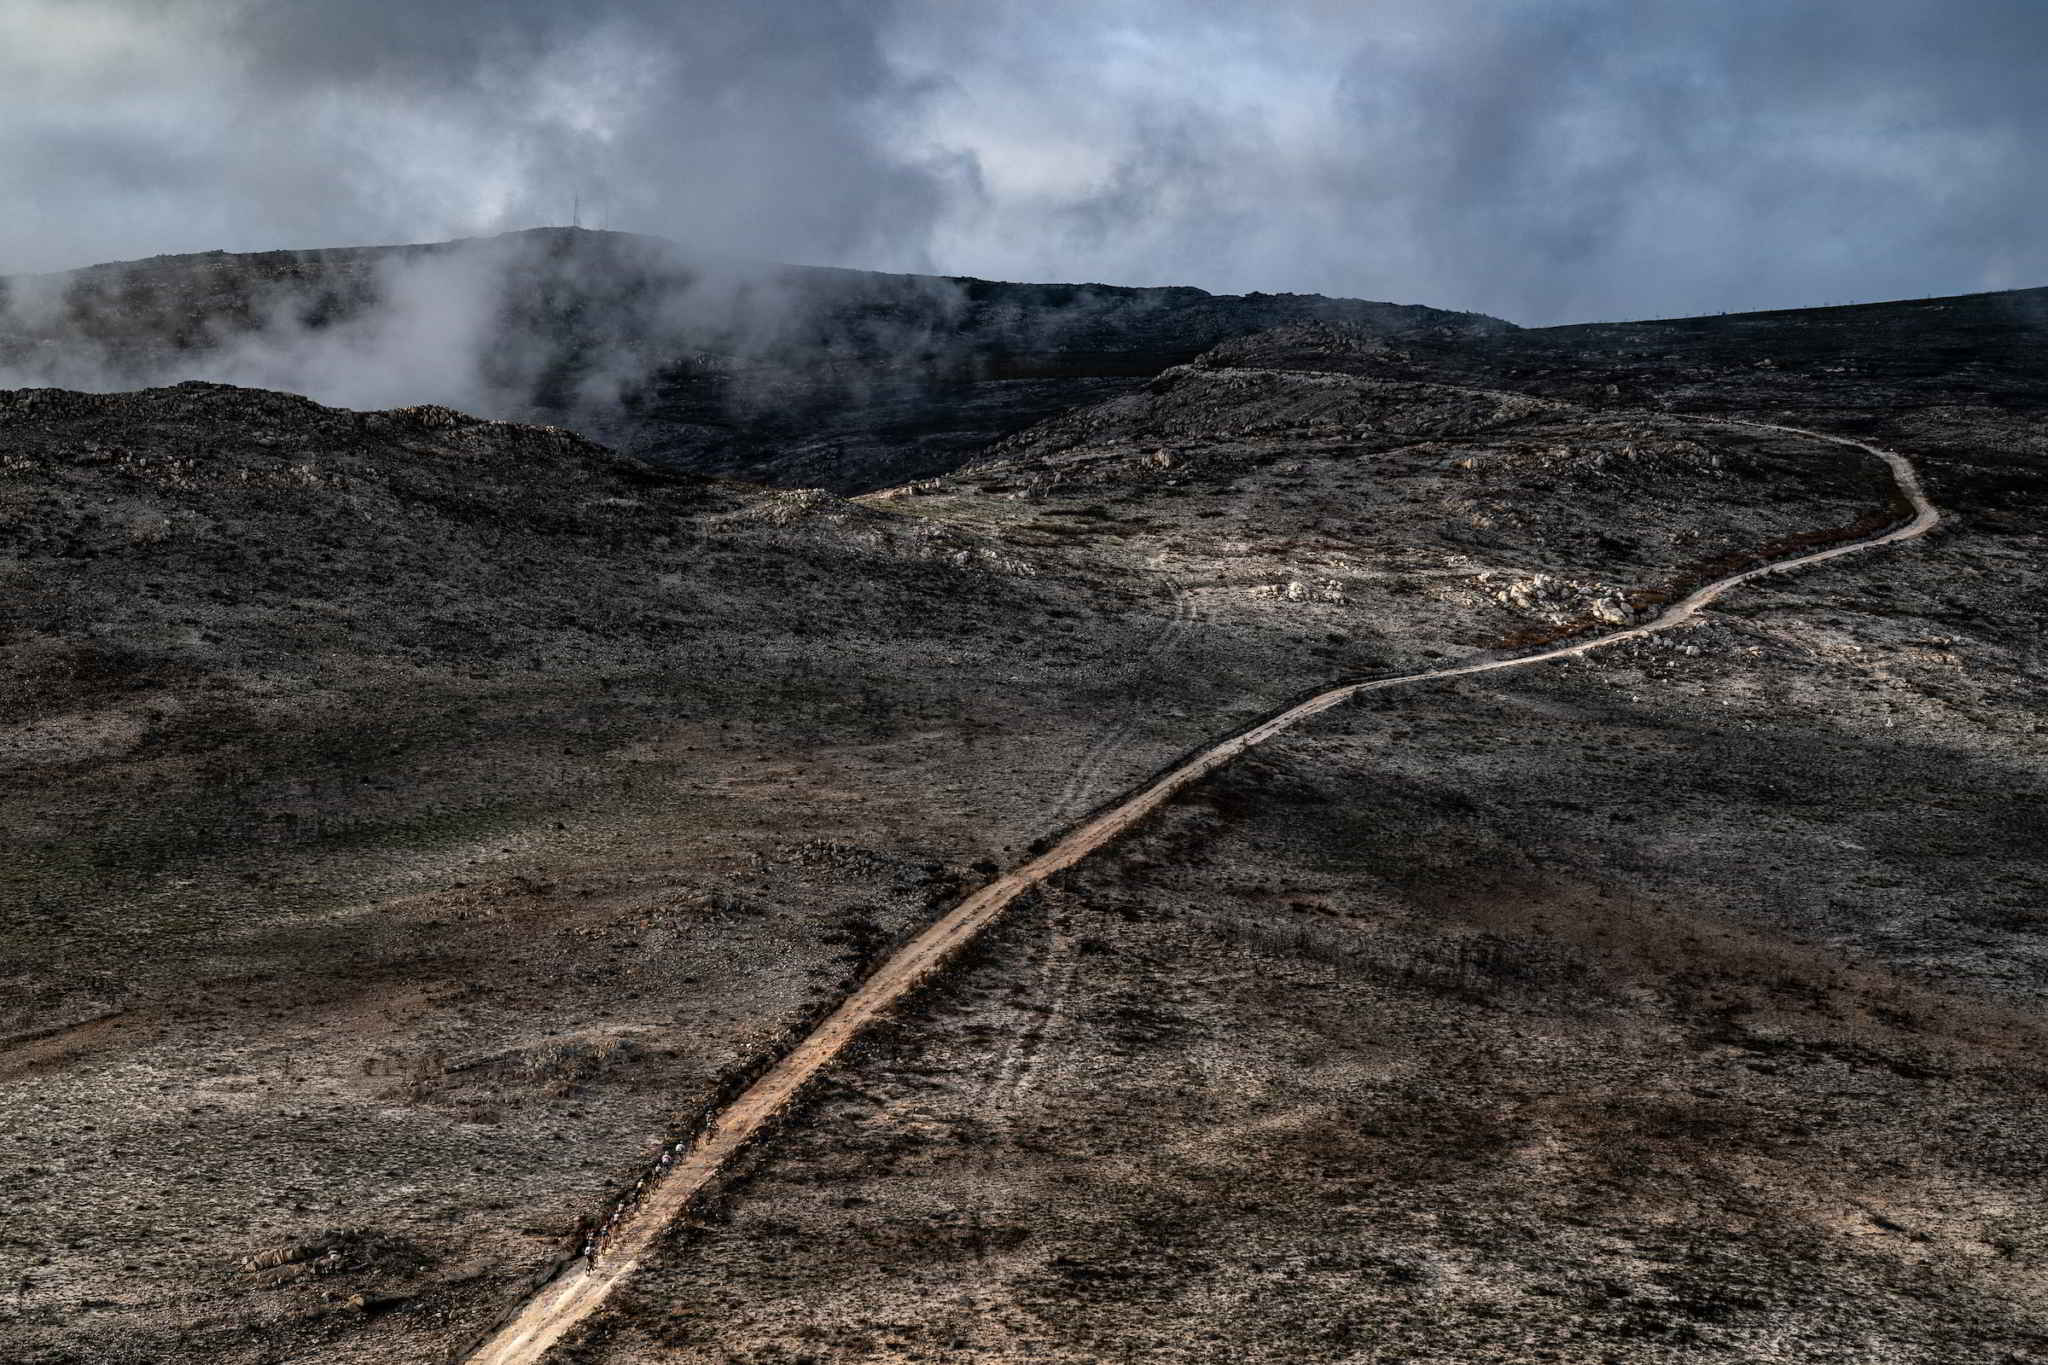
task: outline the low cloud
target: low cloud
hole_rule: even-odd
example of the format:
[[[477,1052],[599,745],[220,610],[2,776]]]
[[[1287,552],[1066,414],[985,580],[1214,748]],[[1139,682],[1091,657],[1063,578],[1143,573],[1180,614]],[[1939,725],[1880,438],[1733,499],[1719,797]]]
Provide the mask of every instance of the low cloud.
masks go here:
[[[45,270],[161,252],[431,240],[568,220],[675,237],[694,251],[871,268],[1343,294],[1476,309],[1531,323],[1785,306],[2048,283],[2048,183],[2034,165],[2048,131],[2047,10],[2032,0],[1798,0],[1701,6],[1685,0],[1572,0],[1532,6],[1485,0],[1301,0],[1255,9],[1207,0],[996,0],[967,7],[935,0],[590,0],[574,6],[542,0],[12,0],[0,13],[0,165],[17,206],[0,225],[0,273]]]

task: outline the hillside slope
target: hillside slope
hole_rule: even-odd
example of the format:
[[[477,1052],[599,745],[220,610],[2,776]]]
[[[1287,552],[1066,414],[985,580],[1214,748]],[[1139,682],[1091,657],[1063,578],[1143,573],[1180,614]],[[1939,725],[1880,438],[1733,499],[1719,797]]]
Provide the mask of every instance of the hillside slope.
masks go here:
[[[2048,990],[2038,689],[2048,677],[2041,589],[2048,404],[2027,319],[2005,311],[1974,352],[1915,360],[1910,305],[1812,321],[1828,330],[1828,359],[1792,381],[1743,346],[1748,320],[1669,325],[1700,337],[1685,391],[1629,390],[1599,335],[1529,371],[1542,339],[1428,349],[1309,328],[1245,339],[1137,393],[1049,423],[902,497],[944,525],[1024,524],[1038,508],[1078,511],[1069,554],[1107,564],[1201,564],[1218,597],[1275,601],[1353,630],[1390,618],[1372,590],[1459,604],[1474,627],[1496,608],[1596,631],[1686,543],[1720,563],[1730,521],[1755,536],[1810,511],[1831,452],[1795,438],[1742,436],[1681,415],[1687,396],[1705,411],[1875,434],[1920,462],[1946,514],[1931,541],[1745,588],[1692,629],[1560,667],[1395,693],[1328,715],[1214,777],[1122,848],[1083,866],[1011,922],[730,1179],[722,1217],[693,1224],[592,1333],[582,1358],[622,1365],[811,1353],[988,1361],[1215,1360],[1974,1362],[2048,1357],[2040,1004]],[[1488,560],[1544,569],[1567,592],[1487,591]],[[1831,387],[1842,364],[1884,376],[1873,389]]]
[[[1246,337],[995,444],[955,471],[849,499],[660,470],[569,434],[426,409],[360,413],[214,384],[103,396],[33,390],[0,397],[2,816],[25,854],[0,865],[6,971],[0,1129],[16,1135],[0,1313],[24,1360],[409,1361],[461,1353],[645,1173],[658,1151],[914,926],[1171,758],[1325,683],[1613,627],[1712,572],[1882,526],[1898,512],[1875,463],[1823,441],[1707,420],[1741,416],[1865,434],[1918,462],[1945,516],[1930,538],[1747,586],[1690,628],[1566,665],[1372,695],[1220,771],[1028,904],[821,1082],[562,1357],[596,1362],[866,1359],[1963,1362],[2048,1358],[2040,1002],[2048,987],[2040,750],[2048,402],[2022,313],[1922,365],[1904,306],[1814,323],[1826,364],[1756,366],[1744,320],[1697,320],[1685,387],[1622,382],[1633,340],[1388,337],[1320,323]]]

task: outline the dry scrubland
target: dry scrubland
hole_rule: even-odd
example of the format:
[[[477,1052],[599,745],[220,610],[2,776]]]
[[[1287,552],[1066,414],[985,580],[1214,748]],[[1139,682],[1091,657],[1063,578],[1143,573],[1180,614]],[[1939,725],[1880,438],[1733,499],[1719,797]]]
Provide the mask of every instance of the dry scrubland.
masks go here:
[[[1883,687],[1852,654],[1825,675],[1771,636],[1732,622],[1689,633],[1686,646],[1346,709],[1210,782],[1140,837],[1042,897],[838,1076],[642,1279],[582,1360],[1038,1359],[1978,1361],[2042,1359],[2043,1303],[2040,902],[2038,770],[1994,742],[1965,765],[1926,737],[1947,727],[1946,702],[1908,691],[1877,721],[1832,721],[1835,708]],[[1766,661],[1802,668],[1782,689],[1752,685]],[[1945,682],[1931,661],[1896,681]],[[1778,602],[1774,629],[1811,606]]]
[[[954,474],[850,501],[653,470],[569,435],[424,409],[364,415],[203,384],[104,398],[34,391],[0,397],[5,670],[5,991],[0,1329],[24,1361],[416,1361],[462,1350],[741,1068],[962,890],[1186,748],[1333,677],[1396,670],[1615,621],[1720,568],[1864,530],[1888,515],[1880,471],[1834,446],[1697,424],[1677,407],[1838,429],[1914,455],[1949,518],[1933,538],[1744,591],[1695,627],[1576,664],[1388,694],[1328,715],[1212,780],[1013,916],[811,1095],[564,1358],[651,1360],[2048,1361],[2042,1245],[2040,658],[2041,397],[2027,328],[1955,306],[1953,356],[1928,362],[1910,313],[1392,340],[1322,327],[1255,337],[991,447]]]

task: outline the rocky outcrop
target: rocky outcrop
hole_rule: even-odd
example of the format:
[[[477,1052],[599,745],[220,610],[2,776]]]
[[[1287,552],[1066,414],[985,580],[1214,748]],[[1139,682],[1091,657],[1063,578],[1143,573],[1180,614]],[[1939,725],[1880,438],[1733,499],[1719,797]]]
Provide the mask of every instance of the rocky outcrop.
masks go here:
[[[1500,604],[1554,625],[1590,620],[1607,624],[1625,624],[1635,616],[1622,590],[1610,585],[1541,573],[1513,578],[1487,574],[1477,580],[1480,589]]]

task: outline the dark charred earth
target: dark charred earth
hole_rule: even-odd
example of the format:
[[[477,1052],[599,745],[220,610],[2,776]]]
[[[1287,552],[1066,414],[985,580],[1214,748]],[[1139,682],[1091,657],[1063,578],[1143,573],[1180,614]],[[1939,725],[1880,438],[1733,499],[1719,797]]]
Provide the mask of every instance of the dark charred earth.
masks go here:
[[[0,395],[0,963],[0,1355],[31,1362],[458,1360],[584,1239],[651,1163],[923,922],[1191,748],[1339,678],[1405,672],[1613,630],[1731,569],[1873,534],[1900,515],[1883,468],[1851,449],[1742,420],[1855,436],[1909,456],[1944,516],[1931,535],[1743,586],[1688,626],[1576,660],[1370,694],[1265,744],[1024,902],[808,1090],[556,1357],[617,1365],[683,1361],[2048,1362],[2042,1003],[2048,992],[2041,643],[2048,397],[2038,292],[1791,313],[1535,330],[1194,298],[1115,303],[1083,376],[982,372],[897,393],[943,440],[875,435],[882,397],[783,413],[719,444],[607,448],[570,431],[417,406],[361,411],[209,382],[100,395],[37,387]],[[164,347],[162,295],[95,303],[110,353]],[[872,439],[815,488],[833,421]],[[620,389],[590,427],[645,421],[651,389]]]

